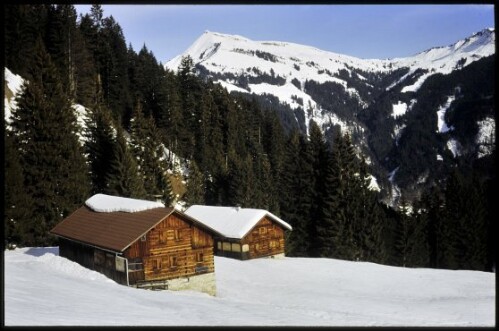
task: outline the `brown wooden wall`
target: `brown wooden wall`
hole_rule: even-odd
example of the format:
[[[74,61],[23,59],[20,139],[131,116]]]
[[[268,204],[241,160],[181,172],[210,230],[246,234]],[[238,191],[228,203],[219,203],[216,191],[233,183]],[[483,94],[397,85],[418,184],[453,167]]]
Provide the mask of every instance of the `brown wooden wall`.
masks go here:
[[[95,247],[90,246],[60,237],[59,240],[59,255],[75,262],[76,262],[85,267],[99,272],[118,283],[126,285],[127,283],[127,276],[125,271],[116,270],[116,258],[117,254],[99,249]]]
[[[213,241],[212,235],[184,220],[180,218],[177,214],[173,213],[146,234],[145,242],[141,238],[133,244],[124,252],[124,256],[128,258],[130,264],[135,262],[142,263],[142,269],[140,270],[129,272],[129,280],[131,285],[140,280],[150,281],[151,280],[163,280],[200,274],[210,272],[214,272]]]
[[[241,241],[241,245],[248,244],[249,246],[249,258],[255,258],[274,255],[284,253],[285,240],[284,239],[284,229],[279,225],[272,221],[267,217],[262,218],[256,225]]]

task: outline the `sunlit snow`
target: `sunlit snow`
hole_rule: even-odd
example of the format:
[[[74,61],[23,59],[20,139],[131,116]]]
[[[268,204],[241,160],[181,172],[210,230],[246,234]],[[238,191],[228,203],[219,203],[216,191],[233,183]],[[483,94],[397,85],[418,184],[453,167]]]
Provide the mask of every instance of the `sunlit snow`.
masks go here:
[[[88,207],[97,212],[128,212],[130,213],[142,211],[150,209],[157,208],[166,207],[160,202],[150,201],[106,195],[104,194],[96,194],[91,197],[84,202]]]
[[[379,191],[381,190],[377,182],[377,180],[374,176],[370,175],[370,182],[368,188],[372,190]]]
[[[15,99],[16,95],[21,92],[21,88],[24,82],[21,76],[15,74],[11,72],[8,68],[4,68],[4,81],[7,88],[12,92],[12,95],[9,99],[8,94],[4,93],[4,117],[6,124],[10,123],[11,119],[12,110],[14,110],[17,106]]]
[[[185,210],[185,214],[194,218],[225,236],[225,237],[232,238],[242,239],[263,217],[267,216],[287,229],[292,231],[292,227],[286,222],[275,215],[265,210],[261,209],[216,206],[194,205]]]
[[[193,291],[154,291],[132,288],[117,284],[104,276],[59,256],[56,248],[24,248],[4,252],[4,309],[6,326],[218,326],[457,326],[482,326],[493,327],[495,323],[495,274],[486,272],[401,268],[369,263],[320,258],[259,259],[243,261],[215,256],[216,297]]]
[[[455,100],[455,96],[451,95],[453,96],[448,96],[446,103],[439,108],[437,112],[437,132],[440,133],[444,133],[449,131],[453,129],[452,127],[448,127],[445,121],[445,114],[448,109],[453,101]]]
[[[479,158],[483,157],[492,153],[495,147],[495,121],[493,117],[488,117],[483,120],[478,122],[478,126],[479,130],[476,137],[476,142],[479,146],[478,156]]]
[[[461,155],[461,146],[459,142],[456,139],[452,138],[447,141],[447,147],[452,153],[454,157]]]
[[[435,74],[431,72],[430,73],[426,73],[420,76],[412,85],[404,86],[401,91],[402,93],[409,92],[415,92],[421,87],[424,82],[429,76]]]
[[[297,80],[302,87],[306,80],[312,80],[319,83],[334,82],[343,86],[346,93],[356,97],[362,107],[368,106],[360,97],[358,91],[352,87],[348,87],[347,82],[338,77],[339,70],[345,70],[348,75],[353,75],[352,68],[358,69],[369,72],[388,72],[405,67],[409,68],[409,72],[401,78],[392,83],[387,90],[399,84],[403,84],[406,79],[419,69],[427,70],[413,84],[402,88],[402,92],[416,92],[427,78],[436,73],[446,74],[461,67],[466,66],[481,58],[495,53],[495,29],[489,28],[476,33],[468,38],[458,41],[451,45],[443,47],[436,47],[409,57],[388,59],[362,59],[350,56],[322,50],[313,47],[286,42],[266,41],[254,41],[241,36],[205,31],[185,52],[166,62],[165,67],[171,70],[177,70],[183,56],[190,55],[196,64],[201,64],[210,72],[239,76],[243,75],[256,77],[263,73],[269,75],[284,78],[288,83],[281,85],[273,85],[272,89],[268,85],[253,86],[251,93],[261,94],[265,90],[269,93],[273,94],[282,102],[288,103],[293,108],[298,108],[297,104],[291,98],[291,87],[287,85],[293,80]],[[224,86],[230,91],[245,91],[228,81]],[[366,80],[362,75],[356,74],[362,80]],[[318,110],[314,103],[311,110]]]
[[[397,104],[392,104],[392,117],[396,118],[405,114],[406,113],[408,108],[406,103],[400,101],[399,100]]]

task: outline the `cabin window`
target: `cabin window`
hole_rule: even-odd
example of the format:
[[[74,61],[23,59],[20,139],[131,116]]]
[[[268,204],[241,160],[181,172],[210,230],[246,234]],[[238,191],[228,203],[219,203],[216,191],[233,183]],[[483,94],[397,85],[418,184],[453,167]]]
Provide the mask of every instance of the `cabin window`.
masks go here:
[[[128,270],[131,271],[143,270],[143,266],[141,258],[133,258],[128,260]]]
[[[159,234],[159,243],[163,244],[166,243],[166,232],[160,230],[158,236]]]
[[[275,248],[279,247],[279,245],[278,241],[273,240],[271,241],[270,242],[270,248]]]
[[[248,252],[249,250],[249,245],[247,244],[243,244],[242,248],[242,252]]]
[[[229,242],[223,242],[223,251],[230,251],[231,249],[231,243]]]
[[[265,227],[260,227],[259,230],[259,234],[261,235],[265,235],[267,232],[267,228]]]
[[[241,247],[239,243],[232,243],[231,248],[232,251],[235,252],[241,252]]]
[[[105,253],[101,251],[97,250],[94,250],[94,264],[96,265],[103,266],[105,263],[106,258],[105,257]]]
[[[222,244],[219,240],[217,243],[217,248],[218,250],[222,250]]]
[[[159,271],[161,268],[161,259],[153,259],[152,262],[152,267],[153,271]]]
[[[115,267],[115,255],[108,253],[106,253],[106,266],[104,266],[108,269],[114,269]]]
[[[169,257],[170,267],[172,268],[177,266],[178,265],[177,262],[177,257],[175,256],[171,256]]]
[[[198,252],[196,255],[196,261],[199,262],[203,262],[204,258],[204,256],[203,252]]]
[[[116,271],[124,272],[125,270],[125,260],[127,259],[117,256],[115,258],[115,267]]]

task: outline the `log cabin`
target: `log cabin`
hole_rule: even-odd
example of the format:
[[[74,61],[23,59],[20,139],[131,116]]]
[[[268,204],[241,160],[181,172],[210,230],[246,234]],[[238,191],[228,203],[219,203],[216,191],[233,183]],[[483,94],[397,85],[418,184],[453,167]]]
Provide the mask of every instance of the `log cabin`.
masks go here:
[[[196,219],[200,222],[222,234],[214,236],[215,246],[215,255],[229,257],[244,260],[265,257],[275,258],[284,256],[285,248],[285,240],[284,235],[286,230],[293,230],[290,225],[275,215],[265,210],[248,208],[193,205],[183,213]]]
[[[214,260],[214,236],[220,235],[217,231],[174,208],[167,208],[159,202],[96,194],[87,200],[85,204],[55,226],[50,232],[59,238],[59,254],[88,268],[102,273],[118,283],[139,288],[181,290],[186,289],[202,291],[211,295],[216,295]]]

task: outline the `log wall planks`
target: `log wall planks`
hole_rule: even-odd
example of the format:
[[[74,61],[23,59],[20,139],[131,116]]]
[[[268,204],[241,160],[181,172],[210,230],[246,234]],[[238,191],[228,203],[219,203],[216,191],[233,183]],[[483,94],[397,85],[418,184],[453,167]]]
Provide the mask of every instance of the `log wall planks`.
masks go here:
[[[284,247],[285,243],[284,238],[284,232],[283,228],[270,220],[265,216],[261,221],[259,221],[253,229],[240,241],[243,247],[246,243],[249,247],[249,258],[255,258],[280,254],[284,252]]]
[[[267,217],[264,217],[249,231],[247,235],[240,240],[231,238],[216,238],[216,254],[222,256],[236,258],[244,260],[249,259],[284,254],[285,241],[284,236],[284,229],[278,224]]]
[[[183,220],[174,213],[173,213],[146,234],[145,238],[140,239],[133,244],[124,252],[124,256],[128,258],[130,263],[134,263],[143,268],[129,273],[130,285],[140,281],[163,280],[196,275],[210,272],[214,272],[214,264],[213,239],[211,235],[203,230]]]

